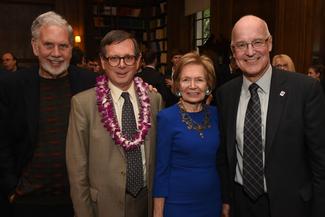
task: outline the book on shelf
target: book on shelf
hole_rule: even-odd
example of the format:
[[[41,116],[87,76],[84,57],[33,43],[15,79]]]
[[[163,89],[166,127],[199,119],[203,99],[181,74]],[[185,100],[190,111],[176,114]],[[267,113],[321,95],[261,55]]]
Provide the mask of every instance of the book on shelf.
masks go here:
[[[104,22],[102,17],[94,17],[94,23],[95,27],[103,27],[104,26]]]
[[[167,53],[161,53],[160,58],[160,63],[167,63]]]
[[[143,41],[147,41],[148,40],[147,37],[147,32],[143,32]]]
[[[160,3],[161,13],[164,13],[167,9],[167,2],[162,2],[164,3]]]

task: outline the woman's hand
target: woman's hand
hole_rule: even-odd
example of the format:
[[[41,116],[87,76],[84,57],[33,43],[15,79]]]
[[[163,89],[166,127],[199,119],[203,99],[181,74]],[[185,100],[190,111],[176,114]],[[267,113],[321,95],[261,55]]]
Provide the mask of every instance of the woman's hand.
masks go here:
[[[222,211],[223,217],[229,217],[230,215],[230,208],[229,204],[222,204]]]

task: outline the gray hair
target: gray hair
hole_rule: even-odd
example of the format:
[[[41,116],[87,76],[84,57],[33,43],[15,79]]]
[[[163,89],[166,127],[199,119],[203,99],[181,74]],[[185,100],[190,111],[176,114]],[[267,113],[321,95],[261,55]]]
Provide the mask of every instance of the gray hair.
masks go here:
[[[133,35],[125,31],[121,30],[113,30],[106,34],[106,35],[102,40],[100,44],[100,48],[101,54],[102,56],[106,57],[106,45],[110,45],[113,43],[118,43],[122,42],[127,39],[131,39],[133,41],[134,45],[134,50],[135,56],[137,56],[138,57],[141,51],[140,50],[138,42],[136,40]]]
[[[72,27],[68,24],[66,20],[64,19],[58,14],[52,11],[42,14],[35,19],[32,24],[31,29],[32,38],[34,38],[37,44],[39,37],[39,29],[44,25],[56,25],[62,27],[67,27],[69,34],[69,41],[71,46],[73,45],[73,41],[74,33]]]
[[[265,22],[266,21],[256,16],[252,15],[247,15],[245,16],[244,16],[240,19],[237,21],[232,30],[231,35],[231,44],[233,44],[233,32],[234,28],[239,20],[240,20],[245,17],[252,16],[260,19],[265,25],[266,31],[266,35],[267,37],[271,36],[270,32],[269,31],[267,23]]]

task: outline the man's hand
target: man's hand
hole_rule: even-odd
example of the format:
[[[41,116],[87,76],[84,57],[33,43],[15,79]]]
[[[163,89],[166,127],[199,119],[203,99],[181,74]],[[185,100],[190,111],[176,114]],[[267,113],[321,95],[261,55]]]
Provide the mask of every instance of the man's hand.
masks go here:
[[[173,81],[172,81],[169,79],[165,79],[166,85],[168,86],[172,86],[173,85]]]
[[[229,204],[222,204],[222,211],[223,217],[229,217],[230,215],[230,208]]]
[[[15,194],[13,194],[9,199],[9,200],[11,204],[14,198]]]
[[[147,86],[150,92],[154,91],[156,93],[159,91],[151,85],[150,85],[147,83],[145,83]]]

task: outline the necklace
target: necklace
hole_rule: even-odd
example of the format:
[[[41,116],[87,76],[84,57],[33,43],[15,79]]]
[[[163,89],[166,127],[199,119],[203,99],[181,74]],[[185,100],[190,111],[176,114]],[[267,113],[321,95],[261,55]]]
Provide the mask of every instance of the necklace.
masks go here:
[[[179,114],[183,115],[182,116],[182,123],[186,123],[188,125],[187,128],[189,130],[193,129],[201,134],[200,135],[204,140],[203,132],[207,127],[210,129],[211,129],[211,125],[209,125],[209,123],[211,120],[210,116],[210,112],[207,107],[205,103],[205,105],[203,105],[204,117],[202,123],[200,124],[196,122],[191,118],[186,110],[186,109],[181,100],[177,103],[180,108]]]
[[[141,106],[139,113],[139,119],[137,133],[136,135],[133,135],[131,140],[127,140],[126,136],[122,134],[122,132],[119,126],[114,109],[113,101],[111,98],[110,90],[108,87],[109,78],[105,75],[103,75],[97,78],[97,83],[95,89],[98,95],[97,100],[98,112],[102,113],[103,117],[101,121],[107,129],[112,137],[119,146],[123,146],[125,151],[134,149],[141,146],[144,142],[148,129],[151,125],[150,120],[150,110],[149,112],[150,103],[149,98],[147,92],[147,87],[137,76],[133,79],[137,88],[137,92],[139,96],[139,99]]]

